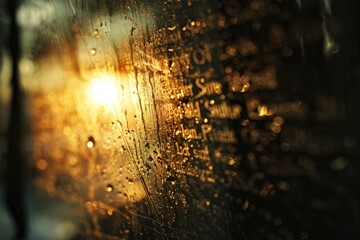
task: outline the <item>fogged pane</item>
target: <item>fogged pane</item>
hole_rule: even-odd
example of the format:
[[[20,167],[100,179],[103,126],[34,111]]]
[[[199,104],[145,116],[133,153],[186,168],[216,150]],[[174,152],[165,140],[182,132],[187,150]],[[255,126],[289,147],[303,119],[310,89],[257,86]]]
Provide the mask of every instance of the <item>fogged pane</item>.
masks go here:
[[[355,124],[360,115],[356,112],[359,71],[359,66],[346,59],[360,59],[349,47],[353,45],[344,26],[357,21],[344,14],[352,9],[335,1],[228,0],[148,1],[135,0],[117,1],[32,0],[21,2],[17,15],[23,49],[20,67],[22,83],[28,95],[31,121],[31,162],[37,201],[44,202],[43,208],[54,210],[47,216],[55,222],[47,226],[57,231],[44,229],[36,230],[44,239],[355,239],[359,230],[359,212],[357,182],[358,130]],[[29,221],[35,223],[30,214]]]

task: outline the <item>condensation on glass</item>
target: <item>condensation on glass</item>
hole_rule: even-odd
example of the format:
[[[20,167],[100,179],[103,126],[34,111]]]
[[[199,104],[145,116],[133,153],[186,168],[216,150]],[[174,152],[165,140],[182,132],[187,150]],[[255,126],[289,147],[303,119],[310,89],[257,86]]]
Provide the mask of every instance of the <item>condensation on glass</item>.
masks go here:
[[[55,208],[69,210],[69,220],[54,224],[56,230],[49,239],[335,239],[337,234],[351,237],[356,226],[353,214],[358,206],[356,194],[351,192],[349,181],[355,180],[355,163],[351,158],[357,154],[357,133],[343,126],[349,110],[340,90],[349,88],[340,80],[333,75],[342,70],[332,61],[342,55],[340,27],[333,16],[333,3],[329,0],[310,1],[252,0],[234,1],[191,0],[61,1],[30,0],[21,2],[17,15],[21,30],[23,53],[20,64],[23,88],[27,91],[30,108],[32,141],[31,163],[34,173],[34,184],[43,197],[39,201],[62,200]]]

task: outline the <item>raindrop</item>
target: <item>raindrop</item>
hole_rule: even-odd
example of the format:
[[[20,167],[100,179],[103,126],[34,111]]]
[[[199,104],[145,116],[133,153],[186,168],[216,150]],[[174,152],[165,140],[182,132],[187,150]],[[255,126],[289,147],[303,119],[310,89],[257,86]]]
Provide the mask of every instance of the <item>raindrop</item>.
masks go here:
[[[87,146],[89,148],[93,148],[95,145],[95,141],[94,137],[90,136],[88,139]]]
[[[120,152],[119,150],[120,154],[122,154],[126,152],[126,149],[124,145],[123,144],[120,148]]]
[[[243,210],[247,210],[250,204],[250,202],[246,200],[243,202],[242,208]]]
[[[176,181],[175,177],[174,176],[170,176],[166,178],[166,181],[171,182],[172,185],[174,185]]]
[[[231,158],[229,161],[229,165],[232,166],[237,162],[235,160]]]
[[[168,30],[172,31],[176,29],[176,26],[171,26],[167,27]]]
[[[106,188],[107,193],[108,192],[112,192],[113,190],[113,186],[110,184],[108,184]]]
[[[147,163],[145,163],[145,166],[148,171],[151,171],[151,166]]]
[[[340,48],[338,44],[333,41],[330,41],[326,43],[325,48],[327,53],[335,54],[339,52]]]
[[[90,51],[91,56],[92,55],[95,55],[96,53],[96,49],[94,48],[93,47]]]
[[[99,39],[100,38],[100,34],[98,29],[95,29],[93,34],[96,39]]]

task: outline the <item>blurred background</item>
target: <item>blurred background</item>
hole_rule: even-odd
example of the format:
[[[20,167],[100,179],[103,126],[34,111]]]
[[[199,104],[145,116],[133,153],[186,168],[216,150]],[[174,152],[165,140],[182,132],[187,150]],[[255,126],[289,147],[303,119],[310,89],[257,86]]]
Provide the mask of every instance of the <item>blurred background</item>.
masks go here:
[[[360,239],[359,178],[360,97],[359,0],[151,0],[97,1],[24,0],[12,1],[0,0],[0,239],[272,239]]]

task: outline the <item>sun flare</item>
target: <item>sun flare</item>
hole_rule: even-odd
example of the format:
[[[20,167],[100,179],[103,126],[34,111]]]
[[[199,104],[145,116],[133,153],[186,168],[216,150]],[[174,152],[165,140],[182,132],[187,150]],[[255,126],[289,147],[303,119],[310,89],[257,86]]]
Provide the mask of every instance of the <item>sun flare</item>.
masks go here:
[[[95,77],[91,80],[91,81],[89,85],[88,91],[90,99],[96,104],[103,106],[113,107],[119,100],[118,87],[116,83],[116,77],[108,75],[103,75]]]

